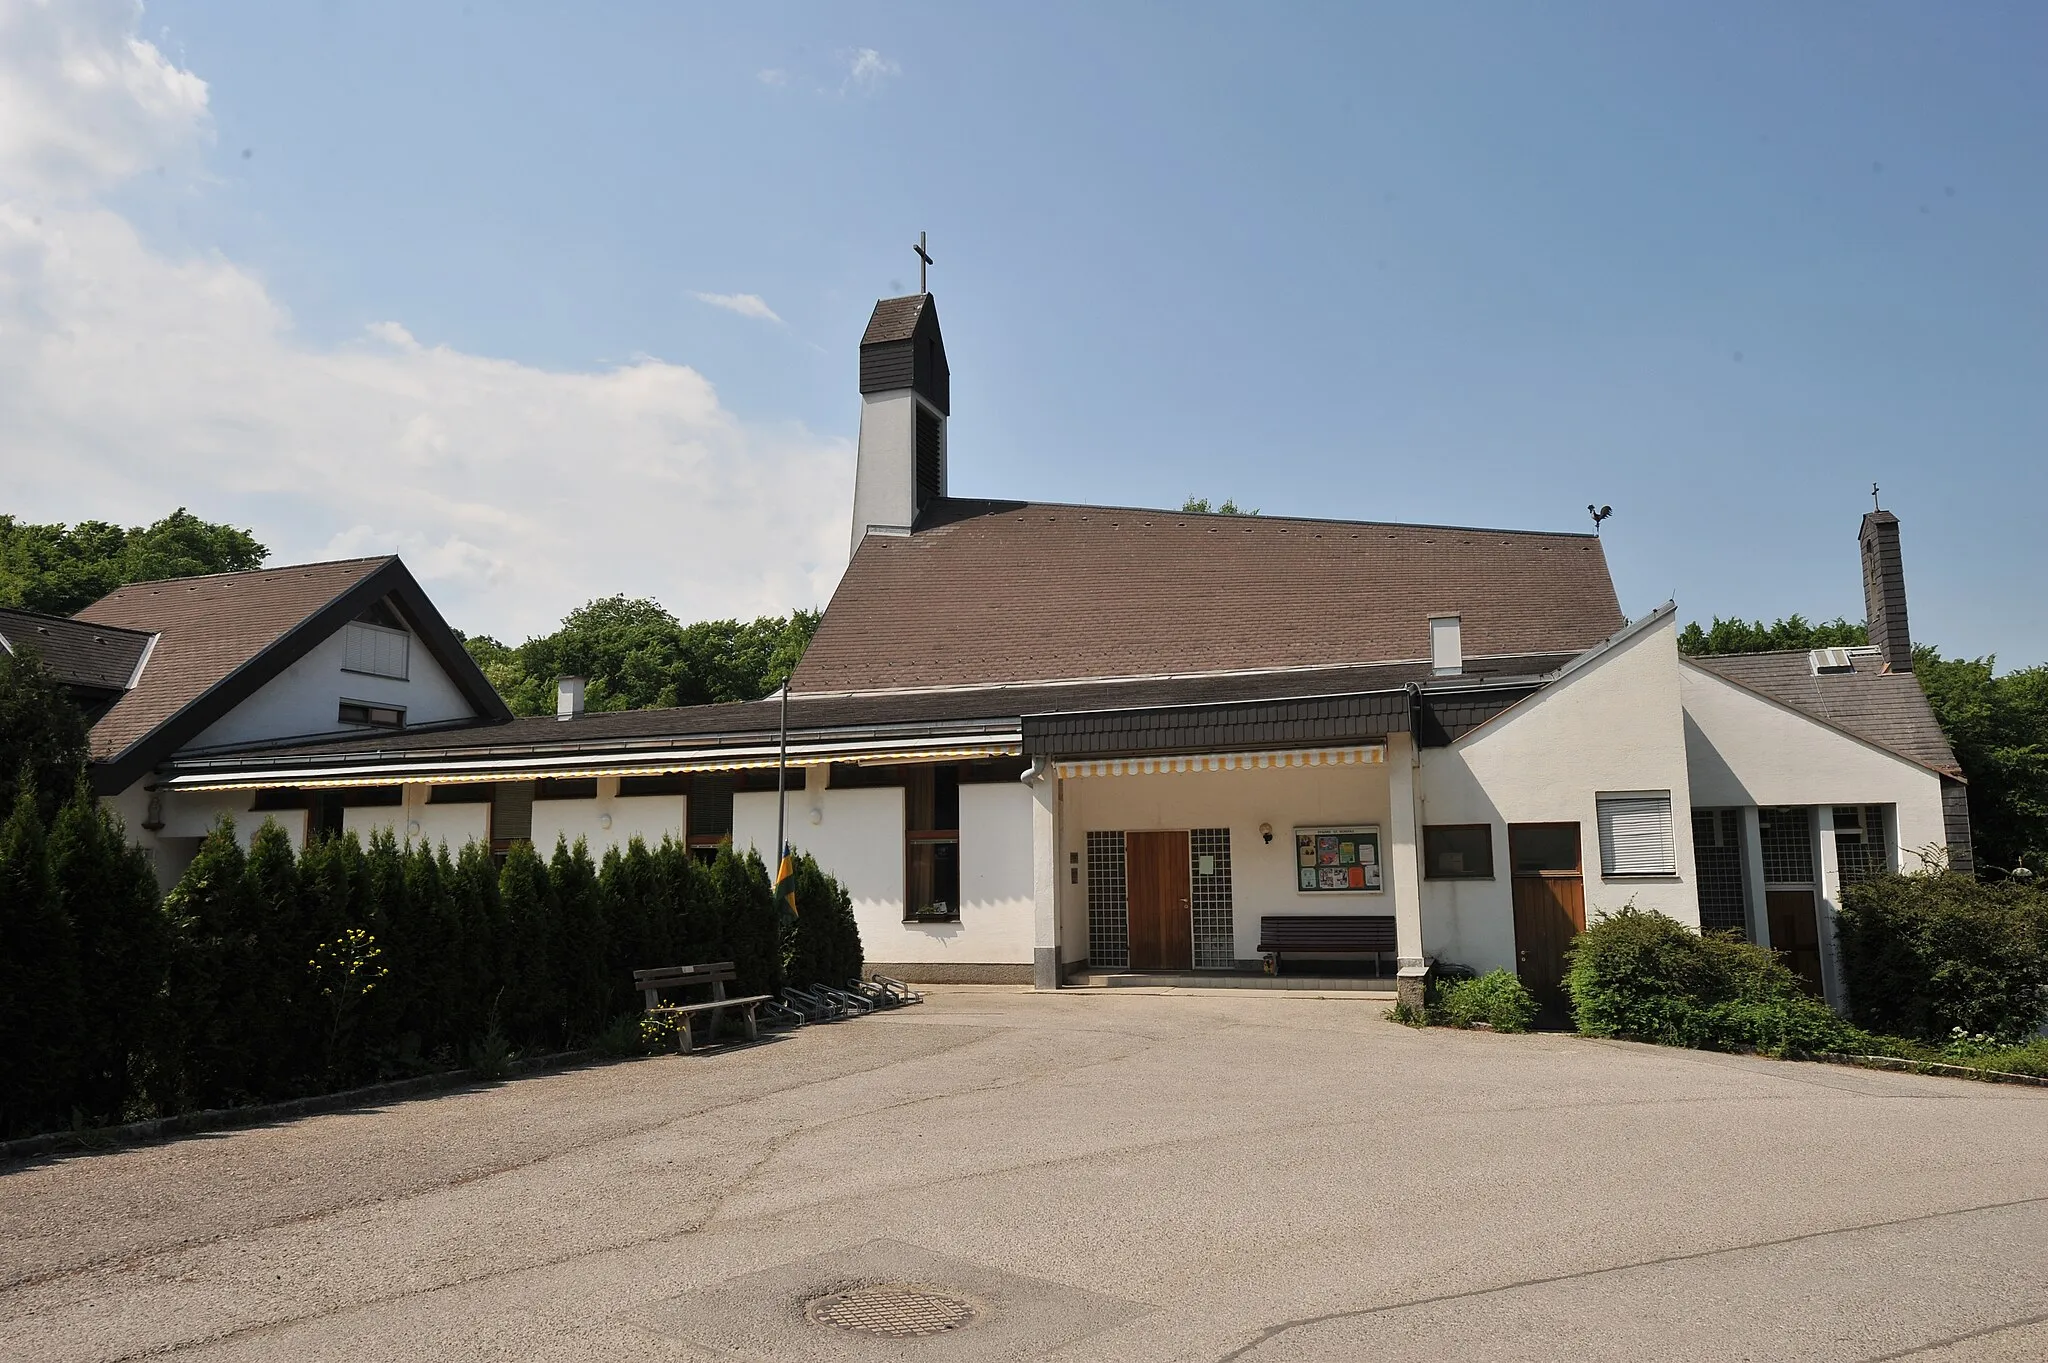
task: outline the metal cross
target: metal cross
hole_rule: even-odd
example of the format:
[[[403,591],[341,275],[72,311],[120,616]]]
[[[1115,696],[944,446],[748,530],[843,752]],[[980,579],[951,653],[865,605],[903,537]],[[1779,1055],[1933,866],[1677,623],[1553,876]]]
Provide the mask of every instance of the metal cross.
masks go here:
[[[1877,483],[1873,481],[1872,488],[1873,506],[1874,510],[1882,510],[1878,500],[1878,496],[1880,489]]]
[[[920,260],[920,294],[928,294],[928,281],[927,274],[928,268],[933,261],[927,250],[927,234],[921,230],[919,241],[912,249]]]

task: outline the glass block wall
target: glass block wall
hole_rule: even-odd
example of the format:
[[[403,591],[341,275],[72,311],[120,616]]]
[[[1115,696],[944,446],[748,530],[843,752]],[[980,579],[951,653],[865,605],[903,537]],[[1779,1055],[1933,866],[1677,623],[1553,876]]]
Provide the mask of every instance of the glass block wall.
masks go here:
[[[1692,814],[1700,917],[1702,931],[1734,931],[1748,936],[1742,865],[1743,858],[1740,813],[1734,809],[1695,809]]]
[[[1816,879],[1811,830],[1811,811],[1803,807],[1778,807],[1759,810],[1764,877],[1767,883],[1806,885],[1815,883]]]
[[[1129,960],[1126,888],[1125,840],[1123,831],[1091,831],[1086,834],[1086,874],[1088,899],[1089,966],[1101,969],[1127,969]]]
[[[1229,828],[1190,830],[1190,869],[1193,959],[1194,967],[1226,969],[1235,965],[1230,846]]]

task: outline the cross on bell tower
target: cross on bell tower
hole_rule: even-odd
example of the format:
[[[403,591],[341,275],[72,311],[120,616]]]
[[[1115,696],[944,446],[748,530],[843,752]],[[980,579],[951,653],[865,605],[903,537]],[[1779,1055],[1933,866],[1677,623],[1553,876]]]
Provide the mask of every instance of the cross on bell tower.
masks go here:
[[[920,294],[928,294],[928,268],[934,262],[927,249],[927,234],[921,230],[918,243],[913,246],[913,250],[920,260]]]

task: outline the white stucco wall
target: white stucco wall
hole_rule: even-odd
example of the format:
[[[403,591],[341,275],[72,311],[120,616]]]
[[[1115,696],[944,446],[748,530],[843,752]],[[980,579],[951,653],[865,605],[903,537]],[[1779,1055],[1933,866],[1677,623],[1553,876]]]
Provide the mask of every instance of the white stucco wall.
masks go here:
[[[1913,849],[1946,845],[1938,775],[1924,767],[1852,737],[1691,664],[1680,665],[1692,802],[1701,807],[1759,806],[1894,805],[1895,825],[1887,830],[1895,866],[1917,870]]]
[[[1669,616],[1445,749],[1424,749],[1416,789],[1419,824],[1491,824],[1496,877],[1489,881],[1422,880],[1424,943],[1429,955],[1486,969],[1513,969],[1516,963],[1507,825],[1519,823],[1579,823],[1587,919],[1630,902],[1694,925],[1698,924],[1685,735],[1680,698],[1675,626]],[[1671,794],[1676,872],[1670,877],[1603,878],[1597,824],[1597,794],[1664,790]]]
[[[559,836],[573,846],[579,837],[586,841],[592,858],[599,861],[612,846],[623,847],[637,834],[651,846],[659,844],[665,836],[684,837],[686,829],[687,796],[618,796],[618,777],[598,778],[597,798],[580,800],[534,800],[533,807],[532,842],[543,857],[551,855]]]
[[[332,732],[374,732],[337,723],[338,705],[344,699],[404,707],[408,726],[471,717],[474,709],[415,635],[409,647],[408,680],[344,672],[344,630],[340,628],[185,746],[194,748]]]
[[[1000,801],[969,794],[982,787],[961,787],[961,842],[962,915],[956,923],[905,923],[902,918],[906,888],[904,791],[900,787],[792,790],[788,803],[787,838],[801,852],[809,853],[848,890],[861,934],[865,959],[876,963],[1027,964],[1031,959],[1029,851],[1030,843],[1029,800],[1010,811]],[[767,862],[775,839],[776,797],[767,791],[734,796],[734,842],[737,849],[756,848]],[[1013,817],[1021,823],[1021,854],[1002,829]],[[1021,894],[1024,903],[1014,914],[1003,909],[1002,899]],[[976,866],[983,858],[976,848],[985,848],[993,864]]]
[[[859,425],[851,545],[856,551],[868,526],[892,527],[899,532],[906,531],[913,517],[914,478],[913,421],[916,399],[908,389],[863,395]]]
[[[489,804],[428,804],[429,785],[411,784],[403,787],[403,805],[344,808],[343,831],[354,834],[366,845],[376,831],[389,828],[400,842],[424,841],[430,846],[445,843],[452,857],[468,842],[489,840]]]
[[[1262,914],[1394,915],[1395,911],[1391,874],[1384,892],[1305,893],[1299,890],[1293,836],[1296,827],[1374,823],[1381,829],[1383,855],[1391,850],[1388,768],[1382,764],[1339,767],[1090,777],[1062,780],[1061,845],[1058,855],[1062,961],[1084,959],[1087,953],[1087,833],[1091,831],[1143,831],[1227,827],[1231,831],[1233,930],[1237,960],[1255,959]],[[1265,844],[1258,831],[1262,822],[1273,825],[1274,841]],[[1072,853],[1079,853],[1079,884],[1074,883]]]
[[[1020,963],[1032,961],[1034,940],[1033,803],[1031,790],[1017,781],[962,785],[959,789],[961,911],[964,948],[973,950],[977,961]]]

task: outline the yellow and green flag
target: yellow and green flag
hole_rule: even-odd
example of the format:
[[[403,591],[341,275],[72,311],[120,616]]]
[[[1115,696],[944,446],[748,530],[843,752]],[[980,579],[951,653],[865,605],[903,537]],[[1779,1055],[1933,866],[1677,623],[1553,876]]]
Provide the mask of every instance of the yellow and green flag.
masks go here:
[[[785,847],[776,877],[774,892],[778,904],[786,906],[792,917],[798,916],[796,889],[795,864],[792,851]]]

